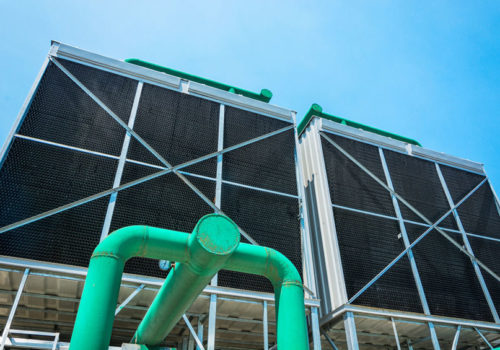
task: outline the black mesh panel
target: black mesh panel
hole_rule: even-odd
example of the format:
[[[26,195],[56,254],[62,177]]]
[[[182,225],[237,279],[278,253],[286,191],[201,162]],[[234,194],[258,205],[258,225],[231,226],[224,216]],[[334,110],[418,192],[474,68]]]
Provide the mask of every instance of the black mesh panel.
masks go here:
[[[22,139],[16,139],[0,172],[0,199],[3,204],[0,208],[0,226],[4,226],[72,202],[111,188],[117,164],[115,160],[77,152]],[[67,264],[86,266],[93,250],[98,243],[109,197],[104,198],[69,210],[5,233],[0,236],[0,254]]]
[[[350,160],[346,157],[324,138],[322,138],[323,151],[331,198],[334,204],[345,206],[368,211],[390,215],[394,215],[394,211],[389,192],[377,183],[368,175]],[[338,136],[327,134],[327,137],[331,139],[350,154],[373,173],[380,179],[385,182],[385,177],[377,147]]]
[[[492,317],[470,260],[467,256],[436,231],[432,231],[413,247],[414,254],[430,309],[431,314],[479,320],[492,321]],[[424,232],[425,228],[416,225],[406,224],[410,241],[414,240]],[[457,243],[464,245],[460,234],[451,234]]]
[[[113,230],[130,225],[145,225],[175,230],[190,233],[200,218],[205,215],[214,212],[209,206],[174,174],[171,173],[119,192],[113,217],[111,228]],[[126,263],[125,272],[162,277],[165,273],[158,268],[158,261],[144,258],[133,258]],[[130,182],[158,171],[158,169],[127,163],[123,174],[122,183]],[[210,199],[214,198],[215,182],[191,177],[187,178],[204,194]]]
[[[404,248],[404,242],[397,236],[400,232],[397,221],[379,218],[351,212],[335,208],[334,213],[345,281],[349,298],[353,296],[394,259]],[[404,257],[372,286],[353,302],[354,304],[416,312],[422,312],[418,294],[409,263],[406,257]]]
[[[274,195],[259,191],[251,190],[236,186],[223,184],[222,189],[222,210],[255,240],[261,245],[276,249],[288,257],[297,268],[300,274],[302,271],[301,244],[297,199]],[[221,286],[260,291],[272,292],[272,286],[265,278],[257,276],[225,271],[220,271],[217,283]],[[249,242],[242,236],[241,241],[247,243]]]
[[[277,191],[292,194],[296,194],[297,190],[297,186],[295,170],[294,151],[295,147],[293,129],[286,132],[273,136],[227,153],[223,155],[223,177],[225,180]],[[226,129],[226,133],[231,133],[232,131]]]
[[[478,259],[496,274],[500,276],[500,261],[498,258],[500,251],[500,242],[469,236],[468,239],[474,254]],[[481,269],[483,277],[497,311],[500,312],[500,282],[483,269]]]
[[[219,104],[196,97],[148,84],[144,85],[134,127],[135,131],[164,158],[173,165],[180,164],[208,154],[217,151],[219,108]],[[128,158],[158,165],[163,165],[146,148],[133,138],[130,146]],[[189,167],[189,171],[200,174],[214,177],[216,172],[216,158],[209,161]]]
[[[20,129],[20,134],[78,147],[119,156],[125,134],[125,130],[109,115],[54,64],[49,63],[24,122]],[[63,62],[85,85],[122,118],[124,122],[128,121],[137,83],[133,80],[101,71],[71,62]]]
[[[433,162],[406,155],[396,152],[386,150],[384,152],[392,180],[395,191],[419,211],[433,223],[449,210],[450,208]],[[419,222],[424,222],[419,217],[404,204],[400,203],[401,212],[405,219],[411,220]],[[450,215],[440,223],[440,226],[456,229],[456,224],[452,216]]]

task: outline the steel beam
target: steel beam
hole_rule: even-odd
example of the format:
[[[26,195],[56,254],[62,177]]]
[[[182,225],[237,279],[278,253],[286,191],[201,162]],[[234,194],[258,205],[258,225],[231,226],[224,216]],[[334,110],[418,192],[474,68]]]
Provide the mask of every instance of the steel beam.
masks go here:
[[[196,343],[197,347],[197,349],[205,350],[201,340],[199,339],[197,334],[191,324],[189,320],[186,316],[185,313],[182,317],[188,328],[191,334],[191,335]]]
[[[269,348],[268,335],[268,308],[267,301],[263,301],[263,319],[262,323],[263,327],[263,341],[264,349],[266,349],[267,350]]]
[[[458,343],[461,329],[461,325],[458,325],[457,329],[455,333],[452,345],[451,350],[456,350],[457,348]]]
[[[348,348],[348,350],[359,350],[359,346],[357,337],[355,320],[354,318],[354,314],[351,312],[346,312],[343,317],[344,319],[344,326],[346,334],[346,340]]]
[[[6,324],[3,331],[2,336],[0,343],[0,350],[4,349],[7,337],[9,333],[12,322],[16,312],[19,301],[24,289],[30,271],[29,268],[26,268],[23,275],[10,311]]]
[[[480,336],[490,349],[494,349],[490,342],[488,340],[481,332],[478,328],[474,327],[474,329]]]
[[[391,198],[398,222],[405,248],[408,248],[407,256],[409,261],[412,272],[424,314],[429,315],[431,314],[416,262],[412,251],[410,247],[410,242],[398,200],[395,195],[391,193]],[[380,158],[388,187],[394,192],[394,187],[388,166],[385,157],[385,155],[381,147],[378,148]],[[434,350],[440,350],[440,347],[435,329],[432,323],[428,323]],[[397,337],[396,327],[393,318],[392,320],[393,326],[396,337]],[[398,340],[398,350],[401,350]]]
[[[478,280],[493,317],[496,323],[500,323],[500,319],[494,303],[492,299],[489,291],[477,261],[471,259],[471,263],[472,263]],[[474,253],[469,241],[458,212],[456,208],[452,211],[458,227],[462,235],[463,242],[466,249],[471,255],[475,257]],[[449,205],[452,209],[455,205],[447,184],[445,180],[440,167],[439,164],[435,163],[436,170]]]
[[[127,132],[124,138],[117,168],[114,179],[113,188],[116,188],[120,186],[122,176],[130,143],[131,137],[130,133]],[[106,214],[101,234],[100,241],[104,240],[108,236],[115,207],[117,197],[118,193],[114,191],[110,196]],[[131,112],[129,117],[128,126],[131,129],[133,129],[136,117],[143,86],[143,82],[138,82]]]
[[[396,344],[398,350],[401,350],[401,348],[398,335],[397,329],[394,318],[391,318],[392,328],[393,328],[394,336]]]
[[[197,330],[197,334],[198,338],[203,345],[204,328],[202,320],[198,316]],[[197,344],[196,349],[197,350],[204,350],[204,348],[202,347],[200,348]]]
[[[217,157],[216,180],[215,199],[215,205],[219,208],[221,208],[222,181],[223,161],[223,155],[219,154]],[[218,131],[218,140],[217,151],[221,151],[224,147],[224,136],[225,114],[225,104],[220,104],[219,112]],[[218,273],[211,279],[211,285],[217,286],[218,282]]]
[[[145,288],[145,286],[146,285],[142,284],[130,294],[117,308],[115,312],[115,316],[134,298],[137,294]]]
[[[209,315],[208,326],[207,350],[215,350],[215,337],[216,323],[217,301],[217,295],[213,294],[210,297]]]
[[[311,313],[311,326],[313,341],[313,349],[316,350],[321,350],[321,339],[319,323],[318,310],[317,306],[310,309]]]
[[[329,335],[327,334],[328,333],[322,330],[321,332],[322,334],[325,338],[329,344],[332,348],[332,349],[337,350],[338,350],[337,346],[336,345]]]

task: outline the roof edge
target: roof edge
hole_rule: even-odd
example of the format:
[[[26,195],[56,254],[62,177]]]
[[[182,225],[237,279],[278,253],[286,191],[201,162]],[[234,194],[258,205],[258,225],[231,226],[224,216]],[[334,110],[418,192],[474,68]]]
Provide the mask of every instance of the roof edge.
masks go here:
[[[414,145],[422,147],[422,145],[417,141],[413,139],[376,128],[340,117],[325,113],[324,113],[322,108],[319,104],[313,103],[308,111],[305,116],[297,126],[297,131],[300,136],[303,133],[314,116],[325,119],[329,120],[345,125],[383,136]]]
[[[258,93],[236,87],[187,73],[170,68],[162,66],[136,58],[129,58],[124,61],[133,64],[157,71],[172,75],[184,79],[192,81],[213,87],[250,98],[263,102],[268,103],[271,99],[273,95],[271,91],[267,89],[263,89]]]

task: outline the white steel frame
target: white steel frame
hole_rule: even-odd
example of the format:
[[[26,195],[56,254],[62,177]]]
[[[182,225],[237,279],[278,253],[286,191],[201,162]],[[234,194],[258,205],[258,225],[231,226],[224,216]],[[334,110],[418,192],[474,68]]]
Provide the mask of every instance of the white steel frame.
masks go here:
[[[350,304],[404,256],[408,256],[413,276],[424,312],[424,319],[429,328],[430,336],[434,349],[440,349],[434,325],[435,316],[431,315],[420,278],[417,266],[411,249],[434,229],[470,258],[495,322],[493,329],[500,330],[498,315],[482,275],[481,267],[500,282],[500,277],[475,257],[468,241],[469,236],[498,241],[499,239],[466,232],[462,225],[456,209],[481,186],[489,181],[481,164],[436,152],[320,118],[314,116],[301,136],[300,141],[304,177],[311,182],[314,178],[316,202],[315,215],[319,217],[321,237],[323,241],[324,265],[327,266],[329,286],[336,282],[343,290],[334,292],[330,289],[330,303],[326,303],[322,299],[322,305],[330,305],[320,321],[321,328],[335,318],[343,317],[348,349],[359,349],[357,342],[352,340],[356,330],[355,321],[350,321],[351,317],[367,310]],[[342,273],[342,267],[336,235],[333,213],[336,208],[398,221],[405,248],[396,258],[351,298],[347,300]],[[395,211],[395,217],[333,204],[330,198],[321,138],[323,138],[370,176],[390,193]],[[420,213],[398,194],[394,190],[389,170],[385,161],[384,150],[387,149],[434,162],[449,204],[450,208],[440,219],[433,223]],[[373,145],[378,148],[381,162],[385,176],[385,182],[378,178],[331,139],[330,134],[342,136]],[[441,164],[469,171],[486,177],[476,187],[457,203],[453,203],[445,181],[440,172]],[[425,227],[425,231],[413,243],[409,242],[404,223],[413,223]],[[405,205],[419,216],[424,222],[416,222],[404,219],[401,214],[399,203]],[[473,321],[464,322],[459,319],[450,318],[447,322],[460,326],[484,328],[482,326],[491,327],[492,324]],[[443,228],[438,225],[452,213],[457,219],[459,230]],[[447,232],[462,235],[466,247],[460,246]],[[391,312],[387,310],[376,310],[381,314]],[[389,316],[396,318],[400,316],[397,312]],[[411,319],[418,320],[416,316],[412,314]],[[493,190],[498,206],[498,198]],[[458,342],[459,330],[455,338]],[[327,295],[324,290],[321,295]],[[309,186],[305,181],[304,186]]]
[[[112,59],[57,42],[52,42],[50,51],[32,87],[7,140],[1,150],[0,157],[0,166],[7,156],[10,146],[16,138],[42,143],[52,146],[118,160],[118,164],[112,189],[110,189],[0,228],[0,234],[75,207],[106,196],[110,197],[106,216],[101,235],[101,240],[108,236],[118,192],[169,173],[174,173],[217,213],[225,214],[220,210],[221,202],[221,189],[223,183],[297,199],[301,215],[304,215],[302,195],[301,174],[297,152],[295,155],[297,183],[297,195],[285,193],[224,180],[222,178],[222,160],[223,154],[284,132],[294,128],[295,112],[286,109],[200,84],[124,62]],[[53,63],[116,121],[124,128],[125,135],[120,156],[112,155],[19,134],[18,132],[49,62]],[[136,115],[144,82],[220,103],[218,146],[217,151],[181,164],[173,166],[133,130]],[[59,62],[60,58],[127,77],[137,81],[137,86],[132,109],[128,124],[124,123],[113,111]],[[224,112],[225,106],[232,106],[288,122],[289,126],[224,149],[223,144]],[[306,289],[313,298],[315,296],[314,277],[312,273],[311,256],[308,240],[307,221],[301,216],[301,230],[303,243],[304,275]],[[131,138],[135,138],[161,162],[163,167],[127,158],[128,149]],[[159,169],[160,171],[136,180],[123,184],[121,179],[124,167],[127,162]],[[217,172],[216,179],[184,171],[181,169],[211,158],[217,158]],[[191,183],[188,177],[199,177],[216,182],[216,192],[215,203],[209,199]],[[213,348],[214,337],[211,330],[215,329],[216,306],[218,293],[212,293],[211,311],[209,321],[208,349]],[[240,232],[253,244],[258,244],[250,235],[240,228]],[[143,289],[136,289],[130,300]],[[212,283],[216,289],[217,277],[215,277]],[[295,131],[296,147],[299,139]],[[313,283],[311,288],[306,287],[309,283]],[[124,305],[118,308],[116,312],[120,311]],[[315,344],[318,350],[321,345]]]
[[[195,338],[195,334],[201,344],[203,341],[203,324],[205,317],[214,321],[207,320],[209,329],[206,349],[215,348],[216,329],[215,324],[216,319],[236,321],[246,323],[261,323],[265,331],[270,323],[266,316],[268,304],[274,306],[274,295],[270,293],[257,292],[244,290],[239,290],[214,286],[206,286],[199,298],[209,298],[210,306],[206,316],[186,313],[183,318],[191,336],[199,348],[203,349]],[[29,293],[24,291],[24,285],[28,275],[70,280],[84,282],[87,272],[86,268],[62,265],[0,256],[0,271],[4,271],[23,274],[24,284],[22,280],[17,292],[13,292],[16,296],[10,312],[9,321],[3,333],[8,334],[15,314],[18,308],[18,302],[22,295],[27,297],[71,301],[77,303],[80,299],[41,294]],[[117,308],[115,315],[125,308],[145,310],[147,308],[129,305],[130,301],[142,291],[158,291],[163,283],[163,279],[128,274],[124,274],[121,286],[135,289]],[[230,300],[253,305],[257,308],[263,308],[263,316],[262,321],[244,318],[230,318],[216,315],[217,299],[224,300]],[[312,315],[316,314],[319,306],[319,300],[306,298],[305,303],[306,310]],[[196,333],[190,322],[186,320],[187,316],[193,316],[198,317],[198,324]],[[319,332],[319,323],[312,321],[311,330],[313,334]],[[311,339],[315,349],[321,349],[320,338]],[[41,341],[37,345],[46,346],[45,342]],[[37,332],[29,331],[31,335]],[[36,348],[36,341],[32,346]]]

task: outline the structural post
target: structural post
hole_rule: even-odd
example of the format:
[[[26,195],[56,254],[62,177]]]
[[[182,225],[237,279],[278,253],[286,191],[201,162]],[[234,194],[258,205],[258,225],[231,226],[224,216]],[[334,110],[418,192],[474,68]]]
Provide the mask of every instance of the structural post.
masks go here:
[[[215,294],[211,294],[210,297],[209,315],[208,326],[208,330],[207,349],[210,350],[215,350],[215,342],[216,320],[216,313],[217,295]]]
[[[268,337],[268,313],[267,302],[265,299],[263,302],[263,337],[264,349],[266,350],[269,348]]]
[[[204,328],[202,320],[199,317],[198,319],[197,328],[197,332],[198,338],[203,345],[203,343]],[[204,348],[197,345],[196,348],[196,350],[204,350]]]
[[[346,312],[344,315],[344,324],[348,349],[349,350],[359,350],[359,346],[358,342],[355,322],[354,315],[352,312]]]
[[[5,326],[2,334],[2,338],[0,344],[0,350],[4,350],[5,345],[12,322],[17,309],[18,304],[24,288],[27,279],[29,275],[29,268],[25,269],[25,270],[19,286],[12,306]]]
[[[460,324],[457,328],[453,341],[452,345],[451,350],[456,350],[458,345],[458,344],[461,328]]]
[[[196,341],[196,345],[197,349],[205,350],[200,339],[199,338],[186,315],[185,314],[182,316],[184,321],[190,332],[189,344],[189,350],[194,350],[195,343]]]
[[[383,150],[380,146],[378,149],[387,185],[392,190],[391,195],[393,206],[395,211],[405,248],[408,249],[407,255],[419,296],[424,314],[431,315],[430,310],[417,266],[412,250],[409,249],[410,243],[401,211],[398,200],[394,194],[394,188]],[[433,323],[428,323],[429,330],[433,346],[435,350],[439,350],[440,347],[435,329]],[[398,341],[398,350],[400,347]],[[393,328],[395,324],[393,320]]]
[[[313,342],[313,349],[316,350],[321,350],[321,342],[319,325],[318,312],[318,308],[316,307],[311,307],[311,323]]]
[[[216,179],[215,200],[215,205],[217,208],[221,208],[221,196],[222,188],[223,154],[219,153],[217,157]],[[219,152],[224,149],[224,134],[225,112],[225,104],[220,104],[219,116],[218,129],[218,142],[217,151]],[[216,286],[218,285],[218,273],[211,279],[211,285]]]
[[[397,348],[399,350],[401,350],[401,348],[398,335],[397,330],[396,324],[394,318],[391,317],[391,321],[393,329],[395,339]]]
[[[122,176],[126,161],[129,146],[131,138],[131,134],[127,131],[123,142],[120,156],[117,168],[114,179],[113,188],[116,188],[120,186]],[[101,241],[108,236],[109,232],[112,218],[118,193],[119,192],[115,192],[111,194],[101,234],[100,242]],[[142,91],[143,86],[143,82],[138,82],[131,112],[128,123],[128,128],[133,129],[135,121],[139,103],[140,98]]]

